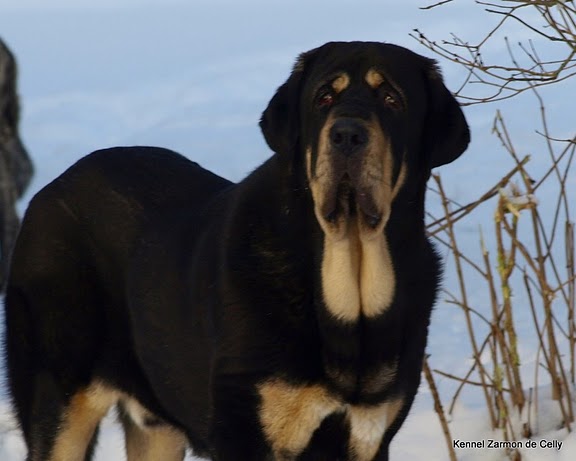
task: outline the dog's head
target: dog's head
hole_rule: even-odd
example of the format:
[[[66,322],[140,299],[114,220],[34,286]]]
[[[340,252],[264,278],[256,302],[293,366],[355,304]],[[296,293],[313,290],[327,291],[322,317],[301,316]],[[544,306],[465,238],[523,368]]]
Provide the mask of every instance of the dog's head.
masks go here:
[[[445,86],[435,62],[396,45],[370,42],[333,42],[300,55],[289,79],[280,87],[263,114],[260,125],[268,145],[280,155],[301,154],[314,199],[316,216],[325,233],[337,238],[346,235],[346,224],[351,216],[358,216],[358,223],[364,234],[380,233],[389,216],[392,202],[407,181],[427,179],[432,168],[451,162],[463,153],[470,139],[468,127],[459,105]]]

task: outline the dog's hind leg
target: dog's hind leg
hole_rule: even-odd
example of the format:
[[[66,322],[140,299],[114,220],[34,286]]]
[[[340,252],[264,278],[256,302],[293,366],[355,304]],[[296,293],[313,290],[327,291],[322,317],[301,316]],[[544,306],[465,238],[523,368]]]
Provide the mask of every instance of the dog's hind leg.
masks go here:
[[[74,393],[69,399],[52,401],[43,400],[35,405],[44,418],[33,424],[30,439],[30,452],[28,456],[28,461],[90,461],[95,444],[99,424],[101,420],[118,399],[118,394],[99,383],[95,383]],[[44,398],[48,397],[47,389],[43,389]]]
[[[184,459],[187,442],[185,435],[177,429],[159,419],[132,399],[128,399],[119,404],[119,415],[125,434],[127,461],[180,461]]]
[[[95,446],[98,428],[101,420],[118,399],[117,393],[100,384],[96,383],[80,391],[73,395],[61,416],[60,430],[54,440],[54,444],[48,461],[89,461]]]

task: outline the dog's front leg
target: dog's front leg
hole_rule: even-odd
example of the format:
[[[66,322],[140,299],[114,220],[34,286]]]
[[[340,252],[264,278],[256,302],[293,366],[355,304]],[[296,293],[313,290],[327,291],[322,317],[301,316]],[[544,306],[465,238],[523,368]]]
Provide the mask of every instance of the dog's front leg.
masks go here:
[[[213,461],[276,461],[271,455],[270,449],[261,430],[258,417],[258,399],[252,387],[222,381],[215,386],[211,435],[212,457]]]

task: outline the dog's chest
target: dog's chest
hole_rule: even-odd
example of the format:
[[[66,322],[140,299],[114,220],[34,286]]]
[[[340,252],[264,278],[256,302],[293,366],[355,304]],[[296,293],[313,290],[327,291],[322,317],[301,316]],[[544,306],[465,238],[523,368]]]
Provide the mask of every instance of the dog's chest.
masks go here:
[[[295,385],[279,379],[272,379],[258,386],[261,401],[259,409],[260,424],[274,454],[275,459],[286,461],[296,460],[309,444],[314,433],[328,416],[335,414],[342,414],[348,436],[347,447],[349,458],[358,461],[371,461],[378,451],[382,439],[387,429],[396,418],[403,404],[403,397],[398,397],[373,405],[350,405],[330,392],[323,385]]]
[[[332,366],[325,364],[326,376],[330,383],[330,387],[338,392],[350,400],[357,400],[363,402],[378,400],[378,396],[384,395],[389,392],[394,384],[396,377],[398,361],[394,360],[387,363],[383,363],[368,369],[360,369],[353,363],[349,363],[339,366]]]

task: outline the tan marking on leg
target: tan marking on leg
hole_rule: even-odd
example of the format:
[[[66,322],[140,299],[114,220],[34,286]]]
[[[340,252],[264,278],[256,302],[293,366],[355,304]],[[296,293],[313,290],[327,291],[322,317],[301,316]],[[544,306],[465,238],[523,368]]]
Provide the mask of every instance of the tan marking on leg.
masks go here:
[[[120,393],[102,383],[94,383],[84,390],[77,393],[73,396],[63,416],[62,425],[62,430],[57,434],[55,442],[49,461],[84,461],[87,449],[96,428],[108,411],[118,400]]]
[[[148,418],[155,417],[152,413],[133,399],[126,399],[123,403],[125,411],[129,414],[122,419],[125,435],[125,441],[127,461],[154,461],[158,460],[169,461],[181,461],[184,459],[187,442],[185,435],[179,430],[167,424],[147,427],[144,421]]]
[[[375,89],[379,87],[385,80],[384,76],[379,72],[374,69],[370,69],[367,73],[365,77],[366,82],[373,88]]]
[[[350,78],[348,74],[347,73],[343,73],[333,80],[331,85],[334,90],[337,94],[342,92],[343,91],[349,86],[350,82]]]
[[[302,386],[295,386],[278,379],[264,383],[259,386],[259,393],[261,397],[260,414],[260,421],[264,432],[273,450],[276,460],[291,460],[296,458],[308,445],[314,432],[326,417],[342,408],[342,404],[335,398],[328,393],[326,389],[318,385]]]
[[[136,399],[128,397],[124,397],[121,402],[121,405],[123,409],[125,414],[130,417],[131,421],[135,423],[138,426],[144,428],[147,426],[147,421],[154,420],[162,421],[162,419],[156,416],[150,411],[138,402]]]
[[[376,406],[351,406],[348,410],[348,414],[350,425],[350,445],[351,457],[356,461],[372,461],[376,455],[380,446],[385,433],[396,417],[404,399],[399,398]]]
[[[185,456],[185,452],[187,444],[187,440],[182,432],[170,426],[165,426],[143,429],[137,426],[125,429],[127,461],[182,461]]]

